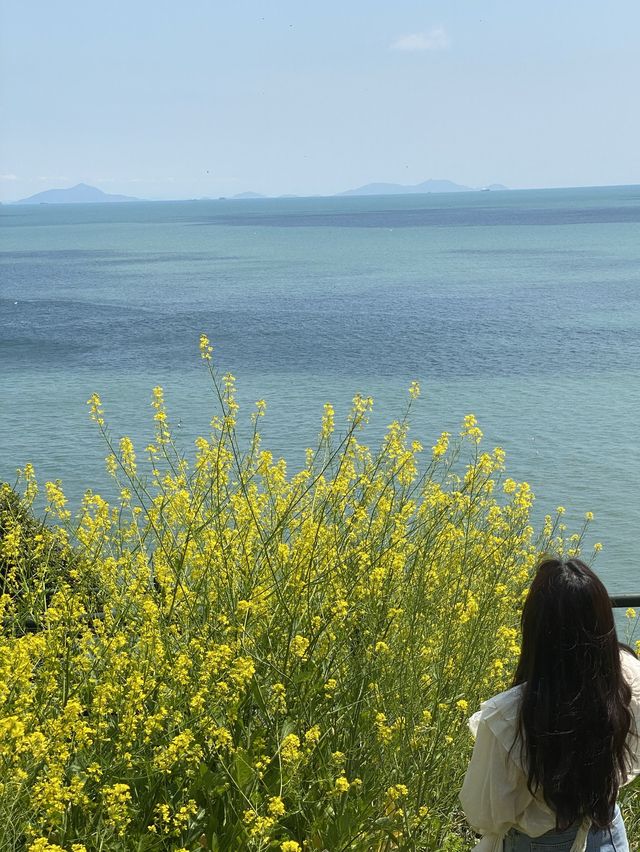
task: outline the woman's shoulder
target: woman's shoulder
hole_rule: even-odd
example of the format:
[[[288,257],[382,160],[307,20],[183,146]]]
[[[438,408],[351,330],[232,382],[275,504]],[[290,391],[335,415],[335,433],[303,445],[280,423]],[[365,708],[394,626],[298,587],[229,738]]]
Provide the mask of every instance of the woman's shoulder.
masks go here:
[[[636,726],[636,730],[640,733],[640,660],[627,648],[621,645],[620,652],[620,657],[622,673],[624,679],[631,689],[631,699],[630,708],[635,720]]]
[[[632,689],[634,693],[640,694],[640,661],[630,649],[623,645],[620,645],[620,658],[623,675],[625,679]]]
[[[640,660],[625,646],[620,647],[620,658],[623,677],[630,687],[631,691],[631,699],[629,707],[632,717],[632,722],[629,734],[628,746],[630,750],[631,762],[623,782],[625,785],[640,774]]]
[[[516,719],[522,694],[523,685],[519,684],[493,696],[487,700],[481,703],[481,713],[486,716],[497,714],[507,718]]]
[[[475,713],[468,722],[472,732],[475,736],[480,723],[485,723],[496,737],[502,741],[511,743],[516,729],[519,709],[522,692],[522,685],[518,685],[493,696],[480,704],[480,710]]]

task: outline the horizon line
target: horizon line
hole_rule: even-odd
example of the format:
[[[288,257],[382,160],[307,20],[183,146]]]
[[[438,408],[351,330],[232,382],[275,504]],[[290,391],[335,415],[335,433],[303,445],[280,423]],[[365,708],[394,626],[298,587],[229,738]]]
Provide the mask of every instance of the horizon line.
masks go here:
[[[76,205],[108,203],[116,204],[145,203],[162,203],[204,201],[249,201],[328,198],[380,197],[402,197],[410,195],[454,195],[475,194],[481,192],[519,192],[579,189],[597,189],[635,187],[640,187],[640,183],[592,184],[564,185],[525,187],[506,187],[502,189],[490,189],[492,183],[488,187],[468,188],[455,191],[421,192],[374,193],[357,195],[351,190],[325,194],[319,193],[308,194],[288,193],[270,195],[262,193],[253,194],[250,189],[233,195],[168,197],[147,198],[131,196],[129,200],[114,202],[97,201],[77,202],[30,202],[26,199],[51,191],[66,191],[81,186],[99,190],[108,196],[124,194],[106,192],[98,187],[81,181],[66,187],[55,187],[35,193],[27,198],[0,200],[0,205],[26,205],[39,204],[66,205],[71,203]],[[389,184],[393,185],[393,181],[373,181],[368,184],[361,184],[362,188],[374,184]],[[450,179],[431,179],[421,182],[438,181],[456,183]],[[421,184],[396,184],[399,186],[414,187]],[[241,197],[248,194],[254,197]]]

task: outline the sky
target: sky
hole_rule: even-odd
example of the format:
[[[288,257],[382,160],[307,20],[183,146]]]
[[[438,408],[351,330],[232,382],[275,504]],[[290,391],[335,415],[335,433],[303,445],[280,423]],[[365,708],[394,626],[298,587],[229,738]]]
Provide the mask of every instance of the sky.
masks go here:
[[[418,183],[432,177],[477,187],[496,182],[515,188],[628,184],[640,184],[640,111],[636,106],[640,79],[640,4],[635,0],[538,0],[534,4],[502,0],[322,0],[181,0],[0,0],[0,200],[15,200],[46,189],[84,182],[109,192],[157,199],[230,196],[247,190],[268,194],[331,194],[370,182]]]

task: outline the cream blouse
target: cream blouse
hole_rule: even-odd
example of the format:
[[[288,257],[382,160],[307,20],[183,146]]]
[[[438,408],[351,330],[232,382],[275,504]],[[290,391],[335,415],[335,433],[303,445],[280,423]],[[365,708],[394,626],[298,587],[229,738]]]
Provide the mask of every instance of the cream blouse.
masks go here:
[[[475,738],[473,753],[459,798],[471,828],[483,836],[473,852],[502,852],[504,838],[510,828],[514,827],[530,837],[537,837],[555,828],[555,815],[539,795],[532,796],[527,787],[527,775],[523,768],[518,746],[510,750],[516,736],[518,711],[522,687],[516,686],[481,703],[481,709],[470,718],[469,726]],[[629,735],[633,761],[630,773],[622,782],[627,784],[640,774],[640,661],[625,650],[621,650],[622,674],[632,689],[631,711],[635,725]],[[570,852],[585,852],[590,826],[590,818],[584,818]]]

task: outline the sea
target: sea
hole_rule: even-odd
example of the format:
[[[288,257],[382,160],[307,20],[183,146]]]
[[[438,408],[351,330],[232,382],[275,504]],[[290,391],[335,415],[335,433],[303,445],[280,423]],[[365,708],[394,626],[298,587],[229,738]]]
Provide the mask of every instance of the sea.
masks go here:
[[[84,205],[1,205],[0,217],[0,479],[15,482],[16,469],[31,461],[40,480],[61,480],[73,510],[86,489],[110,492],[103,461],[107,451],[85,405],[91,393],[100,393],[113,437],[129,434],[141,452],[153,435],[152,387],[162,385],[177,440],[188,455],[218,407],[197,347],[201,332],[212,340],[216,370],[235,374],[244,425],[257,399],[267,400],[263,445],[286,459],[291,473],[303,464],[305,447],[315,444],[325,401],[335,404],[337,429],[344,428],[351,399],[357,392],[374,397],[374,409],[364,442],[376,447],[389,423],[404,410],[411,381],[420,381],[423,396],[413,405],[411,436],[429,449],[443,429],[456,434],[466,413],[476,414],[488,448],[499,445],[507,451],[507,475],[529,482],[536,496],[534,522],[562,505],[569,530],[579,530],[587,510],[596,515],[586,535],[587,553],[597,540],[604,545],[593,564],[612,592],[640,593],[640,495],[640,186],[390,196],[137,202]]]

